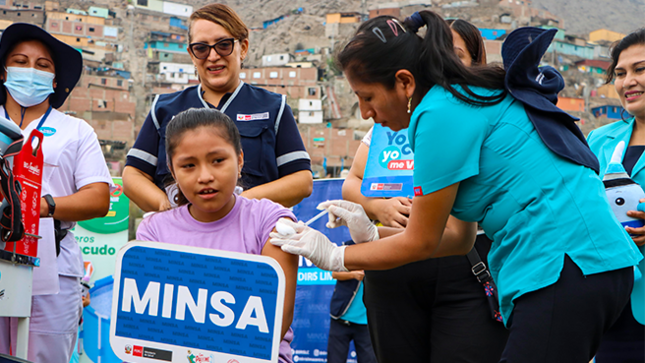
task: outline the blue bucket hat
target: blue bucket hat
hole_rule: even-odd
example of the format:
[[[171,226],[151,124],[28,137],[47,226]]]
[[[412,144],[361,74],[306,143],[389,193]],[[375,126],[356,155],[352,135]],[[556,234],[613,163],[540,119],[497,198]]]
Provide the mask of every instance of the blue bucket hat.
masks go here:
[[[548,148],[556,154],[573,162],[590,168],[599,173],[599,163],[596,157],[590,149],[584,136],[574,121],[580,120],[557,107],[558,94],[565,86],[564,79],[556,69],[550,66],[539,66],[541,60],[558,30],[532,27],[523,27],[515,30],[508,35],[502,46],[502,53],[503,63],[506,70],[505,87],[512,96],[523,103],[528,116],[539,135]]]
[[[40,41],[48,47],[54,62],[55,70],[56,87],[53,94],[49,95],[49,103],[54,108],[59,108],[65,101],[79,80],[82,72],[83,63],[81,53],[70,46],[58,40],[43,29],[35,25],[24,23],[14,23],[5,29],[0,38],[0,62],[4,63],[5,58],[10,49],[18,43],[29,40],[36,40]],[[6,90],[4,86],[4,82],[0,81],[0,105],[4,105],[6,101]]]

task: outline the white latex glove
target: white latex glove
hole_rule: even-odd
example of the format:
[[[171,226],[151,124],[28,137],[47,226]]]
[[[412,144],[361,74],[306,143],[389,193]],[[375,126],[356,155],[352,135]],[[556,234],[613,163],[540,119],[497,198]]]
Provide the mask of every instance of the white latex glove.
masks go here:
[[[344,265],[344,254],[346,246],[338,246],[333,243],[323,234],[316,230],[306,226],[301,222],[296,223],[288,219],[280,219],[275,227],[278,233],[272,232],[270,235],[270,242],[274,245],[280,247],[285,252],[306,257],[318,267],[324,270],[346,272],[347,270]]]
[[[329,221],[326,226],[329,228],[336,228],[344,225],[349,228],[352,239],[355,243],[360,243],[373,241],[380,238],[377,227],[371,221],[361,205],[352,202],[341,200],[333,200],[321,203],[316,207],[321,210],[326,209],[329,213]]]

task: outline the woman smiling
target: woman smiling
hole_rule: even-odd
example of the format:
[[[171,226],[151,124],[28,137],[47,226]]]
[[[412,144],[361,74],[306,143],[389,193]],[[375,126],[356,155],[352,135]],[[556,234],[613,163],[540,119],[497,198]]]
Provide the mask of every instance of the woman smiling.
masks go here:
[[[245,189],[242,195],[249,198],[266,198],[288,207],[295,205],[310,194],[312,189],[312,179],[309,156],[305,149],[291,110],[284,96],[244,83],[239,77],[243,61],[247,56],[249,44],[248,30],[240,18],[230,7],[220,4],[210,4],[194,12],[190,18],[188,50],[201,84],[175,93],[156,96],[148,116],[133,147],[129,152],[123,176],[124,192],[145,211],[156,211],[169,209],[174,203],[175,189],[164,190],[173,181],[167,165],[164,147],[165,129],[169,121],[178,113],[191,108],[212,108],[220,110],[234,120],[242,138],[244,154],[244,165],[240,182]]]

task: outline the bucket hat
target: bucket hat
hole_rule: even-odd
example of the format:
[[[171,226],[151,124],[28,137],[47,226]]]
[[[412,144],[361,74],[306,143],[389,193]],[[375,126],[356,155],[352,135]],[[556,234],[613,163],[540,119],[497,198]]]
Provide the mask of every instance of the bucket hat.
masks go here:
[[[578,119],[557,107],[558,93],[564,88],[565,84],[563,77],[556,69],[550,66],[540,66],[540,61],[557,33],[557,29],[544,29],[533,27],[523,27],[515,30],[508,35],[502,46],[502,53],[503,63],[506,70],[505,87],[512,96],[524,104],[528,116],[542,140],[551,151],[575,163],[589,167],[599,173],[599,164],[597,158],[590,149],[583,134],[575,123]]]
[[[24,23],[14,23],[5,29],[0,38],[0,62],[4,62],[6,56],[10,49],[17,43],[29,40],[39,40],[48,47],[51,52],[55,68],[56,86],[53,93],[49,97],[49,103],[54,108],[59,108],[64,102],[81,77],[83,63],[81,53],[77,50],[55,38],[45,30],[35,25]],[[0,81],[0,105],[4,105],[6,101],[6,90],[4,86],[4,82]]]

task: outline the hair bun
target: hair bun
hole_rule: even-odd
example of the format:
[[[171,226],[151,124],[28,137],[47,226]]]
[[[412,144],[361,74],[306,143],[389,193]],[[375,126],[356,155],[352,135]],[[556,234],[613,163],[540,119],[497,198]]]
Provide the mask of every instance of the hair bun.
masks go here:
[[[414,33],[416,33],[419,29],[420,28],[427,24],[426,23],[422,16],[418,13],[420,12],[416,12],[406,19],[405,23],[410,25],[410,30]]]

